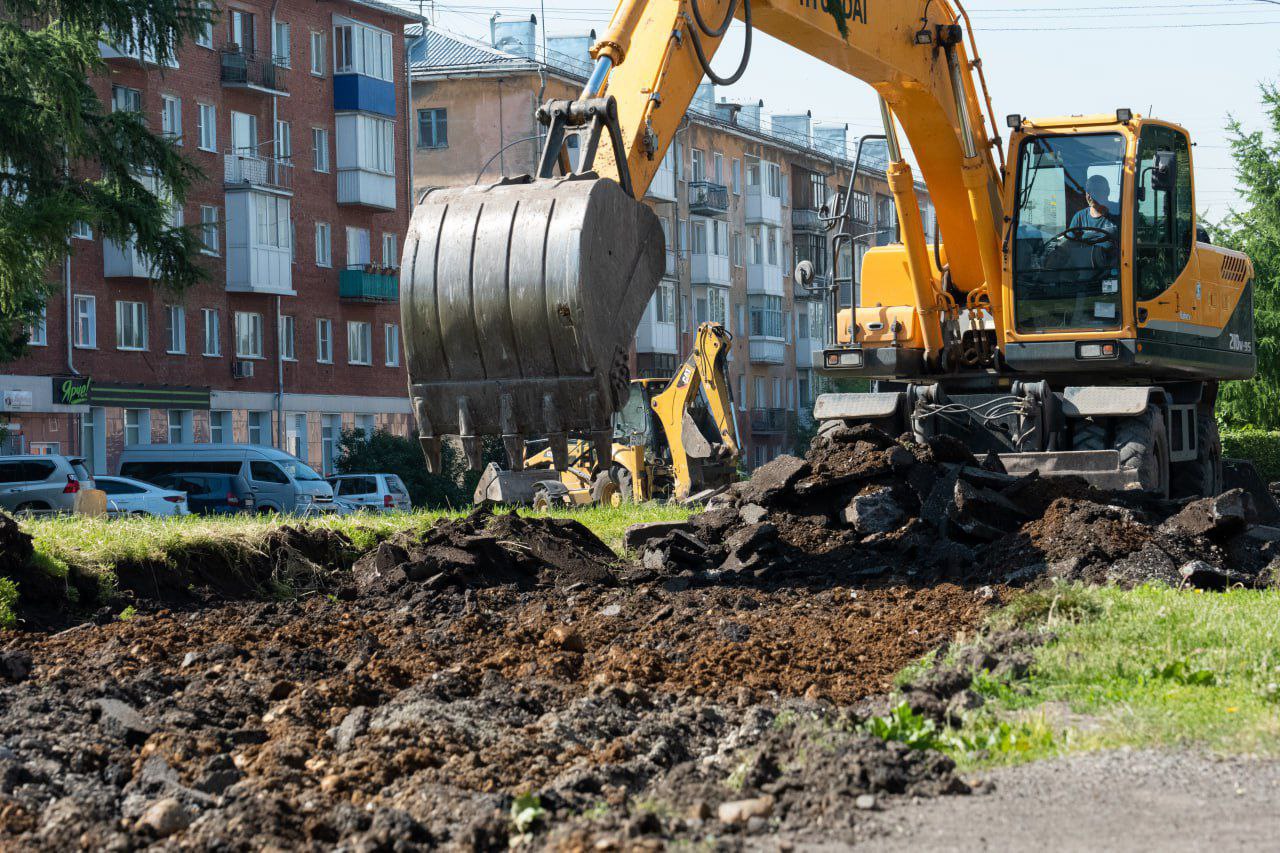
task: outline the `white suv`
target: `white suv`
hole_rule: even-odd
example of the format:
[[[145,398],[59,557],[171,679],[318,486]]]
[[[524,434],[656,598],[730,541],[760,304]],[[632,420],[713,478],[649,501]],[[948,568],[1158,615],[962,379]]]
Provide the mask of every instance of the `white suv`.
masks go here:
[[[327,478],[333,489],[335,502],[347,510],[363,510],[381,512],[410,511],[411,503],[407,489],[400,478],[393,474],[345,474]]]
[[[51,455],[0,456],[0,508],[12,512],[73,512],[76,498],[80,490],[93,488],[94,484],[82,458]]]

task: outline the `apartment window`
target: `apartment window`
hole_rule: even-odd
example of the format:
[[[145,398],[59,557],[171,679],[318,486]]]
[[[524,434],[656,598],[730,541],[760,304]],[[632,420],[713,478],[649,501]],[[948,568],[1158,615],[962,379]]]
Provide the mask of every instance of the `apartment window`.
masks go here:
[[[242,52],[247,55],[253,55],[256,50],[254,17],[252,13],[236,10],[232,10],[229,15],[229,42],[240,47]]]
[[[782,176],[780,167],[774,163],[765,163],[766,192],[770,197],[781,198],[782,194]]]
[[[382,238],[382,263],[384,267],[398,267],[399,263],[398,242],[397,235],[393,233],[383,233]]]
[[[292,157],[291,130],[290,122],[277,120],[275,123],[275,130],[274,151],[276,159],[287,160]]]
[[[76,221],[72,227],[71,237],[75,239],[89,240],[93,240],[93,233],[92,228],[88,222],[82,221]]]
[[[753,380],[753,402],[754,408],[763,409],[767,407],[767,401],[765,391],[765,378],[757,375]]]
[[[783,339],[784,335],[784,324],[782,306],[782,298],[778,296],[758,295],[753,294],[748,296],[749,322],[749,336]]]
[[[334,473],[336,469],[336,463],[340,453],[341,416],[336,414],[323,414],[321,418],[321,460],[323,468],[323,472],[326,476]]]
[[[350,167],[390,175],[395,175],[395,149],[396,135],[394,121],[361,114],[342,114],[336,118],[338,139],[352,141],[355,147],[353,152],[345,143],[340,145],[338,157],[344,168]]]
[[[728,252],[728,242],[726,236],[727,230],[727,226],[725,222],[717,220],[711,220],[711,253],[717,256],[726,256]]]
[[[198,103],[198,118],[199,148],[206,151],[217,152],[216,105]]]
[[[871,223],[871,201],[868,193],[859,191],[854,191],[851,200],[851,215],[853,220],[863,223]]]
[[[423,148],[443,148],[448,146],[447,123],[447,111],[443,108],[418,109],[418,147]]]
[[[727,324],[728,310],[728,298],[726,290],[716,287],[708,287],[708,309],[707,320],[723,325]]]
[[[361,74],[390,82],[394,82],[393,41],[390,33],[352,21],[339,18],[334,30],[334,73],[339,74],[353,73]]]
[[[263,357],[263,320],[262,315],[254,312],[236,312],[234,316],[235,326],[235,353],[238,358],[258,359]]]
[[[731,178],[732,190],[734,194],[740,194],[741,190],[742,171],[740,159],[734,158],[731,164]]]
[[[112,85],[112,112],[128,111],[133,112],[141,112],[141,90],[118,85]]]
[[[162,95],[161,131],[163,135],[176,140],[176,144],[182,145],[181,99],[176,97],[168,95]]]
[[[325,318],[321,318],[316,320],[316,360],[320,363],[330,364],[333,360],[333,343],[332,320]]]
[[[310,35],[310,68],[311,74],[318,76],[323,76],[325,72],[325,33],[312,31]]]
[[[348,363],[355,365],[372,365],[371,344],[371,324],[367,322],[347,322],[348,336]]]
[[[195,40],[196,45],[209,49],[213,49],[213,25],[212,20],[207,20],[196,33]],[[207,13],[211,13],[211,6],[207,3],[201,3],[200,8]]]
[[[116,301],[116,328],[117,348],[121,350],[139,351],[147,348],[146,304],[141,302],[125,301]]]
[[[185,318],[185,307],[178,305],[172,305],[167,307],[168,339],[168,346],[167,353],[172,354],[183,354],[187,353]]]
[[[778,242],[778,229],[770,226],[766,227],[768,256],[768,264],[773,265],[778,265],[779,261]]]
[[[36,319],[28,328],[28,344],[31,346],[47,346],[47,308],[42,305],[39,315]]]
[[[731,240],[731,246],[732,262],[735,267],[739,267],[743,266],[742,235],[739,233],[733,233]]]
[[[762,228],[759,225],[751,227],[748,233],[748,255],[749,263],[758,265],[763,263],[764,254]]]
[[[280,356],[283,360],[296,361],[295,340],[295,317],[288,315],[280,315],[278,331]]]
[[[660,323],[674,323],[674,289],[672,285],[663,283],[654,294],[655,320]]]
[[[692,221],[690,225],[690,246],[692,254],[706,254],[707,250],[707,235],[705,222],[701,221]]]
[[[384,324],[385,365],[389,367],[398,367],[400,363],[400,345],[399,328],[398,324]]]
[[[76,295],[74,299],[74,315],[75,319],[74,334],[74,345],[79,348],[96,348],[96,300],[94,296],[84,295]]]
[[[747,187],[759,187],[761,180],[761,167],[759,161],[748,163],[747,176]]]
[[[331,227],[329,223],[323,222],[315,222],[315,254],[317,267],[331,267],[332,263],[331,248]]]
[[[223,411],[210,411],[210,442],[216,444],[230,443],[233,438],[231,423],[231,412],[223,410]]]
[[[125,409],[124,413],[125,423],[125,445],[150,444],[150,412],[146,409]]]
[[[286,450],[297,458],[305,460],[307,456],[307,416],[304,412],[287,415],[286,428]]]
[[[366,437],[372,437],[375,431],[375,420],[374,415],[368,414],[357,414],[354,419],[355,423],[355,429],[359,431]]]
[[[713,152],[713,181],[720,184],[724,184],[723,171],[724,157],[722,153]]]
[[[220,240],[218,227],[219,221],[219,210],[216,206],[200,205],[200,234],[202,247],[201,251],[207,255],[218,256],[220,249]]]
[[[271,428],[269,412],[256,411],[247,413],[247,436],[249,444],[259,445],[270,444],[270,432]]]
[[[287,22],[275,21],[273,32],[273,56],[275,64],[289,69],[291,61],[290,26]]]
[[[179,444],[188,442],[190,438],[192,418],[192,412],[188,410],[169,409],[167,413],[167,439],[169,444]]]
[[[746,396],[745,375],[741,374],[737,378],[737,403],[739,410],[745,410],[749,404]]]
[[[265,193],[254,193],[257,221],[257,245],[262,246],[280,248],[286,248],[291,245],[290,210],[289,200]]]
[[[329,143],[329,135],[327,130],[322,128],[312,128],[313,171],[325,173],[330,172]]]
[[[346,248],[347,254],[346,263],[348,267],[364,266],[371,263],[370,233],[367,228],[346,227]]]
[[[203,355],[216,357],[221,355],[220,326],[220,316],[217,309],[205,308],[202,312],[203,338]]]

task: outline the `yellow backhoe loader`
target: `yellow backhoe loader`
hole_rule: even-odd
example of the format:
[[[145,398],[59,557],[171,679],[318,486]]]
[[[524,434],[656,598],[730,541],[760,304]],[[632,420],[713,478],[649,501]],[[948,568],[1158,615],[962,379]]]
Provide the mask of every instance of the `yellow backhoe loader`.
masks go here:
[[[1248,378],[1255,372],[1251,262],[1243,255],[1210,245],[1196,221],[1191,139],[1182,127],[1120,108],[1096,115],[1041,119],[1008,116],[1009,146],[1005,156],[967,14],[957,0],[623,0],[593,51],[594,69],[579,98],[545,104],[546,143],[536,175],[491,185],[433,190],[417,206],[405,248],[401,299],[409,358],[410,392],[428,465],[438,465],[440,436],[458,434],[471,462],[479,464],[479,436],[499,433],[515,456],[523,453],[522,433],[546,433],[557,469],[567,464],[569,432],[589,434],[601,468],[612,444],[608,418],[627,401],[626,346],[662,273],[664,245],[658,220],[642,199],[703,76],[721,85],[737,81],[749,60],[755,27],[870,84],[879,94],[890,183],[902,242],[870,250],[864,261],[856,305],[842,304],[839,285],[855,279],[838,261],[852,237],[847,197],[826,219],[838,262],[829,291],[831,326],[822,362],[826,375],[874,379],[874,393],[823,395],[814,408],[822,428],[855,422],[882,423],[892,432],[956,435],[981,454],[997,454],[1008,470],[1077,474],[1103,486],[1189,494],[1213,492],[1221,485],[1221,451],[1212,414],[1218,381]],[[898,142],[902,128],[936,209],[940,239],[928,244],[912,175]],[[723,78],[709,64],[734,17],[744,21],[747,38],[737,71]],[[571,171],[564,144],[569,133],[579,135],[578,167]],[[812,270],[800,264],[796,282],[812,284]]]
[[[486,468],[473,496],[476,503],[530,504],[540,509],[556,504],[575,506],[590,504],[617,505],[626,502],[666,498],[682,501],[704,497],[736,480],[740,447],[726,362],[732,339],[723,326],[704,322],[697,330],[693,352],[672,378],[632,380],[628,397],[615,419],[609,465],[597,466],[591,442],[580,439],[568,441],[568,465],[558,467],[546,441],[528,442],[521,470],[504,469],[493,462]]]

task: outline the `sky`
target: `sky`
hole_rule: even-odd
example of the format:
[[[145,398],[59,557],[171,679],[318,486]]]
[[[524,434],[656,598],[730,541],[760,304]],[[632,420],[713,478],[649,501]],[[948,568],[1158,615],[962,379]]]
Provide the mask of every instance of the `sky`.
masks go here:
[[[1258,90],[1261,82],[1280,79],[1280,0],[1031,0],[969,0],[965,5],[971,17],[999,122],[1010,112],[1030,117],[1107,112],[1122,107],[1185,125],[1194,141],[1198,209],[1214,223],[1239,204],[1226,127],[1229,115],[1238,118],[1246,129],[1262,129],[1264,117]],[[815,121],[848,122],[850,138],[880,131],[876,98],[870,87],[761,33],[756,33],[751,63],[742,79],[732,87],[716,89],[717,99],[764,100],[766,113],[812,112]],[[421,7],[430,21],[451,31],[487,41],[491,14],[536,14],[552,36],[604,29],[614,7],[608,0],[423,0]],[[742,45],[742,24],[735,23],[712,64],[722,75],[736,68]],[[392,0],[416,13],[418,0]],[[897,3],[903,0],[868,0],[872,3]]]

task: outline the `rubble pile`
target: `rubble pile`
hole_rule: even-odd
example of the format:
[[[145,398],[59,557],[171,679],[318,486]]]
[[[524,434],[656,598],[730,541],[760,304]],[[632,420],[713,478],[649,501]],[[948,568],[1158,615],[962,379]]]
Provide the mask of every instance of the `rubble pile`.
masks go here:
[[[629,531],[626,544],[638,554],[629,579],[681,586],[731,582],[762,586],[792,583],[846,582],[875,577],[901,580],[1023,584],[1050,577],[1130,586],[1153,581],[1218,588],[1236,584],[1269,585],[1280,565],[1280,529],[1258,524],[1252,497],[1239,489],[1185,504],[1134,494],[1101,493],[1080,480],[1008,475],[994,456],[980,463],[957,440],[943,437],[916,444],[864,426],[838,428],[817,438],[805,459],[783,455],[757,470],[751,479],[729,488],[686,524],[642,525]]]

